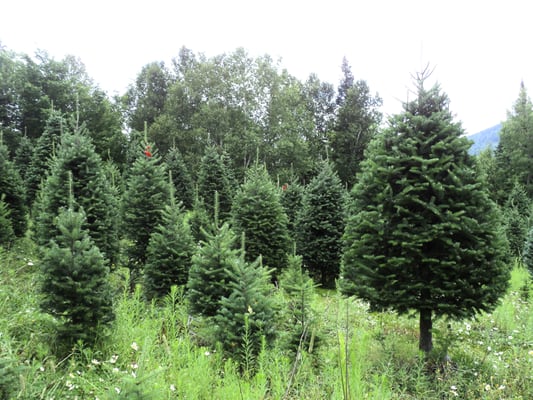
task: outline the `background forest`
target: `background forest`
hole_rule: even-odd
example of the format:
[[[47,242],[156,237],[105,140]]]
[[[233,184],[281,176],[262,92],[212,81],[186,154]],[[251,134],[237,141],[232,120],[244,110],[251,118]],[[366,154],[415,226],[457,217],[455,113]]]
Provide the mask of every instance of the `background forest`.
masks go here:
[[[400,114],[383,118],[380,98],[363,79],[356,79],[347,59],[342,60],[342,80],[335,85],[312,75],[302,83],[268,56],[252,58],[242,49],[210,58],[183,47],[169,66],[157,61],[145,66],[125,93],[111,98],[89,78],[81,60],[71,56],[56,61],[43,50],[32,56],[0,48],[0,399],[34,399],[301,398],[384,399],[450,398],[525,399],[533,397],[533,314],[531,310],[531,275],[533,271],[533,106],[523,82],[500,130],[498,146],[469,155],[472,143],[449,111],[449,99],[437,84],[427,88],[429,68],[414,75],[412,97]]]

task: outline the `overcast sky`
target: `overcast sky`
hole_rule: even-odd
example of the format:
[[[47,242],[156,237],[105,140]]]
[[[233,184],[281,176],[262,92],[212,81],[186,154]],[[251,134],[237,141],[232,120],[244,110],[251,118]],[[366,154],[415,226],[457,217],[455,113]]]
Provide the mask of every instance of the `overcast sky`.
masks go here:
[[[211,56],[243,47],[253,56],[268,54],[275,59],[281,58],[281,66],[303,81],[313,72],[322,80],[337,85],[341,77],[340,65],[344,56],[349,60],[355,78],[366,80],[373,92],[378,92],[384,101],[383,113],[389,114],[399,112],[411,86],[411,76],[428,63],[435,68],[433,78],[451,98],[451,109],[468,133],[474,133],[503,121],[517,97],[522,79],[528,89],[533,87],[533,40],[531,20],[532,7],[527,0],[480,1],[382,0],[363,1],[351,0],[300,1],[296,0],[176,0],[172,1],[98,0],[3,0],[0,9],[0,42],[10,50],[32,54],[37,48],[46,50],[58,60],[68,53],[79,57],[96,83],[110,94],[123,93],[145,64],[155,61],[170,61],[183,45],[196,52]]]

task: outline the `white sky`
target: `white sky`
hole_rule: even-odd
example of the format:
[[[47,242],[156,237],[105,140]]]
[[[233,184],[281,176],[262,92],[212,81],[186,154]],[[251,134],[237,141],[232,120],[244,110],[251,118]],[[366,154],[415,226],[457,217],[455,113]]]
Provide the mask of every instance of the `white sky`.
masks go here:
[[[144,65],[153,61],[170,61],[183,46],[210,56],[244,47],[253,57],[269,53],[274,59],[281,58],[281,66],[303,81],[314,71],[321,80],[337,85],[341,77],[340,66],[344,55],[348,58],[355,78],[366,80],[372,92],[378,92],[384,101],[383,113],[398,113],[411,85],[411,75],[429,63],[435,67],[433,77],[450,97],[452,111],[468,133],[474,133],[503,121],[518,96],[520,81],[524,81],[526,88],[533,87],[533,40],[531,19],[533,4],[526,0],[450,0],[444,1],[422,0],[306,0],[173,0],[128,1],[122,0],[0,0],[0,42],[10,50],[32,54],[40,47],[59,60],[67,53],[79,57],[96,83],[110,94],[123,93],[128,84],[132,83]]]

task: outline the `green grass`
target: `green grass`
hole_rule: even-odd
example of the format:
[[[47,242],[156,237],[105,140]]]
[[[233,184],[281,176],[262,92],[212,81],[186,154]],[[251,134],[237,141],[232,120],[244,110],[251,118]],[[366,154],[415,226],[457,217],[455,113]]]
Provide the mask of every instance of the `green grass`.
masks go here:
[[[59,359],[54,356],[54,319],[39,311],[38,260],[30,242],[21,242],[12,251],[0,253],[0,396],[9,399],[313,399],[533,399],[533,317],[531,296],[526,300],[521,289],[528,277],[527,272],[517,267],[512,273],[511,288],[499,307],[491,314],[484,314],[473,320],[456,322],[436,321],[434,337],[436,349],[448,353],[451,359],[447,364],[439,364],[434,372],[428,372],[428,365],[418,351],[418,320],[389,313],[371,313],[362,301],[346,299],[331,291],[319,291],[313,307],[319,317],[316,329],[317,341],[312,353],[304,352],[295,355],[284,350],[278,342],[258,355],[256,374],[243,378],[237,365],[209,342],[210,327],[203,320],[189,318],[182,290],[175,290],[160,304],[145,302],[140,288],[130,294],[127,274],[119,269],[114,272],[116,322],[93,350],[79,344],[67,357]]]

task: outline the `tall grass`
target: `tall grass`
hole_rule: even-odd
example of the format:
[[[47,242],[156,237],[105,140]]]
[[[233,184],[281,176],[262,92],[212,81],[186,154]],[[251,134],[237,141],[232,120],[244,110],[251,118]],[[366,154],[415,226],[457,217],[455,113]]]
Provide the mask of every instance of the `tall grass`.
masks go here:
[[[523,269],[515,268],[511,280],[511,289],[495,312],[467,321],[436,321],[435,347],[445,349],[450,358],[449,364],[430,372],[418,351],[417,320],[392,313],[371,313],[362,301],[342,298],[332,291],[320,291],[313,306],[320,317],[316,328],[320,333],[320,343],[310,352],[303,349],[295,354],[287,352],[280,343],[264,350],[258,355],[255,374],[243,375],[241,367],[203,339],[210,329],[206,322],[189,317],[182,290],[176,287],[159,303],[145,301],[141,287],[130,293],[127,274],[120,270],[114,272],[116,322],[106,336],[99,338],[97,347],[91,349],[80,343],[63,359],[55,358],[53,337],[55,321],[39,310],[38,263],[29,244],[22,242],[14,251],[0,253],[0,382],[8,399],[321,399],[533,399],[533,317],[531,300],[525,300],[521,288],[528,275]]]

